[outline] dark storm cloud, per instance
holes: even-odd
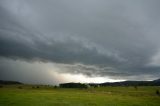
[[[159,1],[155,0],[151,1],[147,0],[133,1],[135,0],[113,0],[115,1],[108,0],[94,1],[96,0],[74,1],[55,1],[47,0],[45,1],[41,0],[37,1],[27,0],[16,0],[10,1],[6,0],[2,0],[0,6],[0,56],[15,59],[23,59],[29,61],[36,61],[51,62],[63,64],[67,64],[66,68],[62,71],[73,73],[82,73],[89,76],[94,76],[98,75],[103,76],[109,76],[114,78],[118,77],[120,78],[124,77],[129,78],[139,75],[144,75],[154,77],[160,76],[160,66],[155,66],[149,65],[156,62],[152,58],[157,55],[160,49],[159,46],[159,33],[160,21],[158,17],[160,17],[159,10]]]
[[[85,64],[109,64],[112,62],[116,61],[110,57],[108,57],[102,54],[98,53],[97,49],[95,48],[88,48],[83,46],[83,44],[75,42],[76,41],[70,40],[62,42],[58,42],[53,39],[54,40],[47,40],[47,41],[39,39],[40,38],[32,39],[24,37],[26,36],[30,36],[30,33],[26,33],[18,32],[17,30],[12,32],[8,31],[8,29],[2,29],[0,33],[4,36],[0,36],[0,55],[6,57],[17,59],[20,58],[28,60],[35,60],[48,61],[64,63],[81,63],[81,62]],[[9,37],[10,35],[13,37],[12,39]]]

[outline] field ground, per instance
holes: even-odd
[[[156,90],[159,89],[160,91],[160,87],[155,87],[157,86],[151,87],[149,86],[139,87],[136,89],[133,87],[101,87],[97,88],[81,89],[75,89],[55,88],[47,86],[39,86],[39,89],[35,86],[31,85],[2,85],[0,89],[0,106],[160,106],[160,96],[156,95]]]

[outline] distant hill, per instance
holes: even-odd
[[[154,82],[160,82],[160,79],[156,79],[158,80],[154,80]]]
[[[113,82],[99,83],[85,83],[87,84],[86,85],[95,86],[93,87],[100,86],[160,86],[160,79],[156,79],[158,80],[148,81],[127,81],[117,82]],[[0,80],[0,84],[5,85],[19,84],[23,84],[23,83],[16,81],[10,81]],[[77,83],[63,83],[65,84],[60,84],[61,86],[65,86],[65,87],[69,85],[72,86],[70,85],[82,86],[83,85],[84,87],[85,84]]]
[[[60,87],[65,88],[81,88],[86,87],[86,89],[88,85],[93,87],[104,86],[160,86],[160,79],[156,79],[158,80],[148,81],[127,81],[117,82],[113,82],[99,83],[87,83],[83,84],[79,83],[67,83],[59,84]]]
[[[104,86],[160,86],[160,79],[156,79],[158,80],[148,81],[129,81],[115,82],[110,83],[108,82],[99,84],[99,85]]]
[[[6,85],[17,84],[23,84],[23,83],[15,81],[8,81],[0,80],[0,84]]]

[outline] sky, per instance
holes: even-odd
[[[111,82],[129,80],[153,80],[159,78],[160,74],[160,18],[160,0],[0,0],[0,80],[13,80],[26,83],[51,84],[57,84],[67,82],[95,82],[93,83]]]

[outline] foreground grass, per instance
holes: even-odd
[[[0,90],[0,106],[51,106],[160,106],[160,96],[156,95],[155,91],[160,88],[160,87],[138,87],[137,91],[134,87],[101,87],[97,88],[81,89],[68,89],[56,88],[44,86],[39,86],[39,88],[34,88],[33,89],[31,85],[24,85],[20,87],[18,87],[19,85],[10,86],[3,86]]]

